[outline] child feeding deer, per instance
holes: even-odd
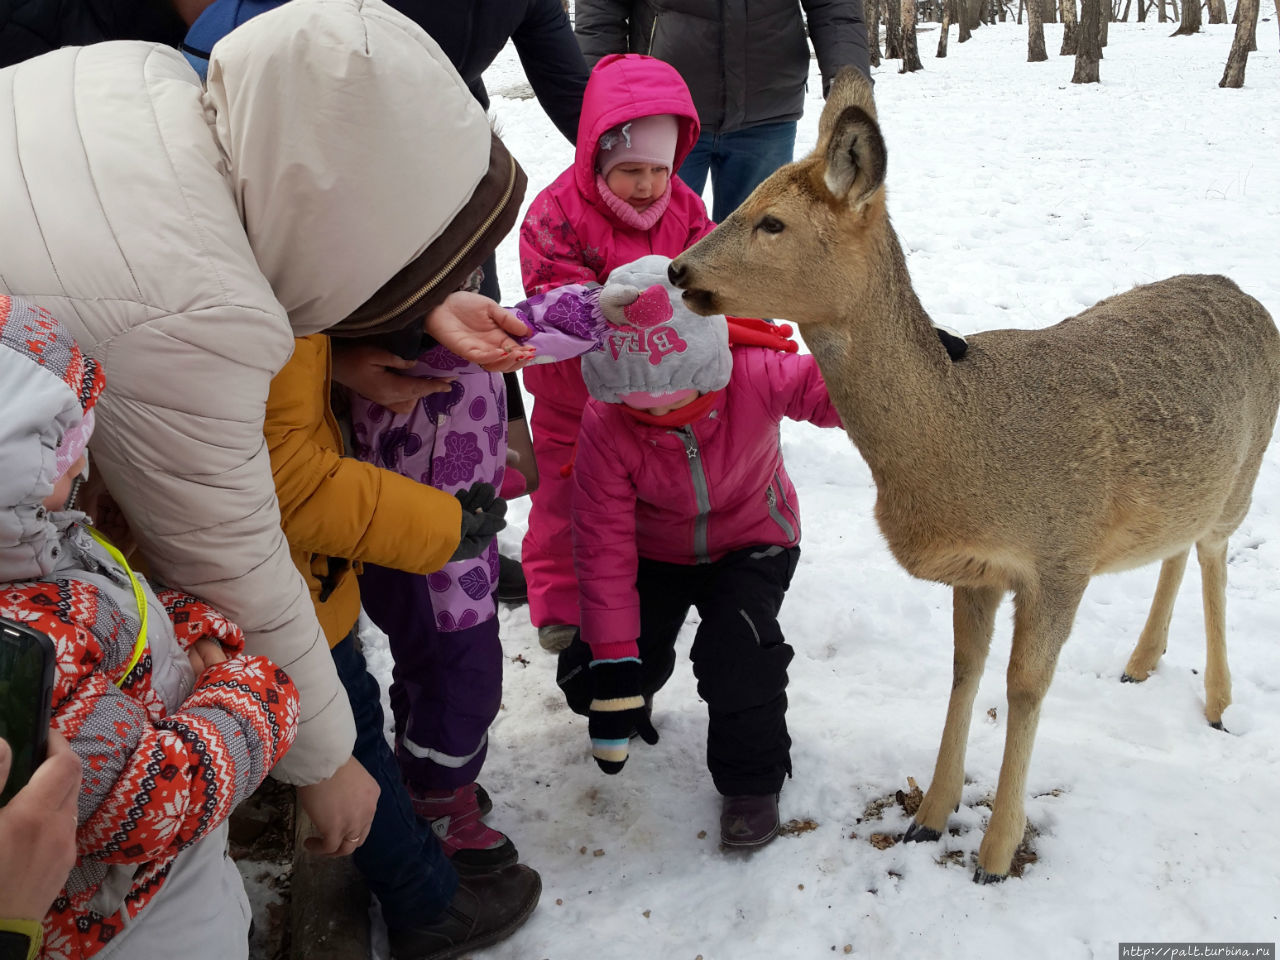
[[[911,574],[953,587],[954,677],[934,776],[905,839],[937,840],[960,801],[970,718],[999,603],[1007,592],[1014,596],[1014,630],[1007,674],[1007,732],[998,784],[974,879],[982,884],[1005,878],[1025,827],[1024,793],[1039,710],[1090,577],[1162,561],[1152,607],[1124,678],[1143,681],[1164,652],[1172,606],[1192,545],[1201,567],[1207,641],[1205,716],[1217,728],[1231,699],[1225,642],[1226,540],[1243,520],[1280,403],[1280,335],[1265,308],[1224,276],[1186,275],[1131,289],[1045,330],[993,330],[970,336],[964,357],[950,357],[914,292],[885,204],[886,153],[869,84],[857,71],[845,71],[830,91],[813,154],[774,173],[718,228],[673,262],[669,273],[690,307],[701,313],[784,317],[797,324],[820,368],[848,433],[868,464],[877,487],[876,518],[893,554]]]

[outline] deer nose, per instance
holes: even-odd
[[[683,287],[688,275],[688,269],[674,260],[668,267],[668,278],[672,285],[678,287]]]

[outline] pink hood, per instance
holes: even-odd
[[[614,54],[602,58],[594,68],[587,83],[580,117],[574,165],[576,186],[590,204],[608,215],[608,209],[600,198],[596,185],[595,163],[599,138],[610,128],[642,115],[672,114],[678,119],[679,130],[672,172],[673,176],[697,141],[700,131],[698,116],[687,87],[676,69],[661,60],[638,54]],[[637,105],[643,105],[641,112],[637,112]]]
[[[674,162],[677,169],[697,141],[700,127],[688,90],[675,68],[651,57],[633,54],[603,57],[591,75],[584,96],[575,161],[533,199],[521,228],[519,242],[522,281],[529,297],[570,283],[605,282],[611,270],[653,253],[674,258],[714,228],[700,197],[672,173],[669,205],[654,225],[645,231],[623,223],[600,197],[593,168],[599,136],[611,127],[640,115],[667,113],[677,116],[680,126]],[[535,396],[576,412],[588,399],[576,358],[566,362],[533,366],[524,371],[524,384]]]

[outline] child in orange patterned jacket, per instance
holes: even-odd
[[[16,299],[0,297],[0,523],[0,616],[24,622],[52,638],[57,652],[53,723],[82,761],[76,863],[43,923],[43,957],[67,960],[172,956],[180,942],[184,958],[247,958],[249,910],[240,876],[226,854],[226,817],[258,786],[294,740],[298,715],[298,695],[287,674],[263,657],[244,657],[241,630],[199,600],[174,591],[154,591],[80,512],[68,509],[78,477],[85,475],[95,402],[105,386],[102,372],[48,313]]]

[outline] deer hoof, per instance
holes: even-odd
[[[1120,677],[1122,683],[1141,683],[1146,678],[1140,679],[1136,678],[1126,672],[1122,674],[1121,679]]]
[[[976,867],[973,878],[973,882],[977,884],[984,885],[992,884],[1002,882],[1007,878],[1007,874],[995,874],[989,873],[980,867]]]
[[[1221,731],[1225,733],[1229,733],[1220,719],[1219,721],[1211,722],[1210,726],[1214,729]]]
[[[917,822],[913,821],[904,835],[903,842],[931,842],[940,839],[941,834],[940,831],[925,827]]]

